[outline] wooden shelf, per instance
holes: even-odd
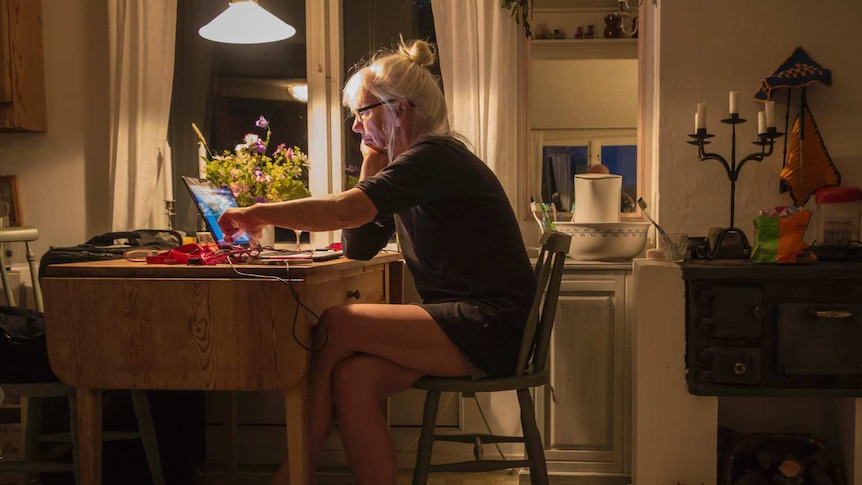
[[[638,38],[595,38],[593,39],[537,39],[530,41],[531,59],[637,59],[638,53]]]

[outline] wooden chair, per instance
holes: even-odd
[[[0,473],[21,473],[32,474],[70,472],[75,473],[75,483],[79,484],[78,466],[77,435],[76,389],[59,381],[30,383],[0,383],[6,397],[27,397],[27,420],[24,434],[25,444],[24,461],[0,460]],[[103,432],[103,441],[134,439],[142,440],[154,485],[164,485],[163,471],[146,392],[134,389],[131,396],[138,423],[139,432]],[[29,243],[38,239],[38,230],[33,227],[0,228],[0,274],[7,305],[16,306],[16,299],[8,279],[7,258],[4,244],[23,242],[32,282],[36,311],[44,311],[43,301],[35,259]],[[41,434],[43,398],[66,397],[69,405],[69,433]],[[67,452],[70,447],[72,454],[72,463],[56,462],[55,458]],[[40,449],[43,443],[61,443],[43,453]]]
[[[548,359],[549,343],[560,289],[565,257],[571,241],[571,235],[547,231],[542,238],[542,247],[535,269],[538,284],[531,311],[526,324],[515,372],[512,376],[473,380],[468,377],[460,378],[423,377],[412,386],[427,391],[424,407],[423,422],[417,453],[416,464],[413,476],[413,485],[426,485],[429,472],[481,472],[529,466],[531,483],[545,485],[549,484],[542,440],[536,424],[533,399],[530,394],[530,388],[544,385],[549,382]],[[456,392],[468,394],[479,392],[496,392],[501,391],[516,391],[518,398],[523,436],[507,436],[483,434],[436,435],[434,431],[441,392]],[[526,447],[526,460],[483,460],[478,452],[474,451],[475,461],[430,465],[434,441],[448,441],[475,445],[478,449],[483,444],[514,442],[524,443]]]

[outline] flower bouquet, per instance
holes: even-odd
[[[198,127],[192,122],[192,127],[206,150],[205,161],[205,176],[210,183],[229,188],[235,197],[239,206],[243,207],[262,202],[278,202],[311,196],[307,186],[307,173],[308,157],[298,146],[288,147],[282,142],[270,156],[266,153],[271,137],[271,129],[267,120],[261,115],[254,125],[266,130],[265,139],[256,134],[250,133],[244,136],[243,143],[236,145],[233,152],[226,150],[220,155],[213,154]]]

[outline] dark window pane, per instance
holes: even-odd
[[[542,191],[542,202],[554,204],[558,212],[570,212],[574,199],[574,174],[586,172],[588,161],[588,146],[543,146]]]
[[[601,163],[609,168],[610,173],[617,174],[622,176],[622,193],[621,212],[636,212],[637,188],[637,145],[603,145],[601,149]]]

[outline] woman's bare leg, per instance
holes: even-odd
[[[422,375],[453,376],[467,375],[469,371],[465,358],[429,314],[420,307],[413,305],[355,304],[329,308],[320,318],[325,327],[326,345],[321,351],[313,354],[308,377],[309,387],[309,462],[312,469],[319,461],[325,442],[331,431],[335,412],[335,405],[333,393],[333,374],[337,365],[356,353],[374,355],[417,373],[416,378]],[[288,484],[286,463],[281,466],[272,483],[281,485]],[[317,328],[318,336],[322,333],[323,328]]]
[[[396,456],[392,437],[381,403],[389,396],[408,389],[423,374],[378,357],[365,354],[356,354],[341,362],[334,371],[334,391],[339,431],[355,481],[356,485],[395,485],[397,474]]]

